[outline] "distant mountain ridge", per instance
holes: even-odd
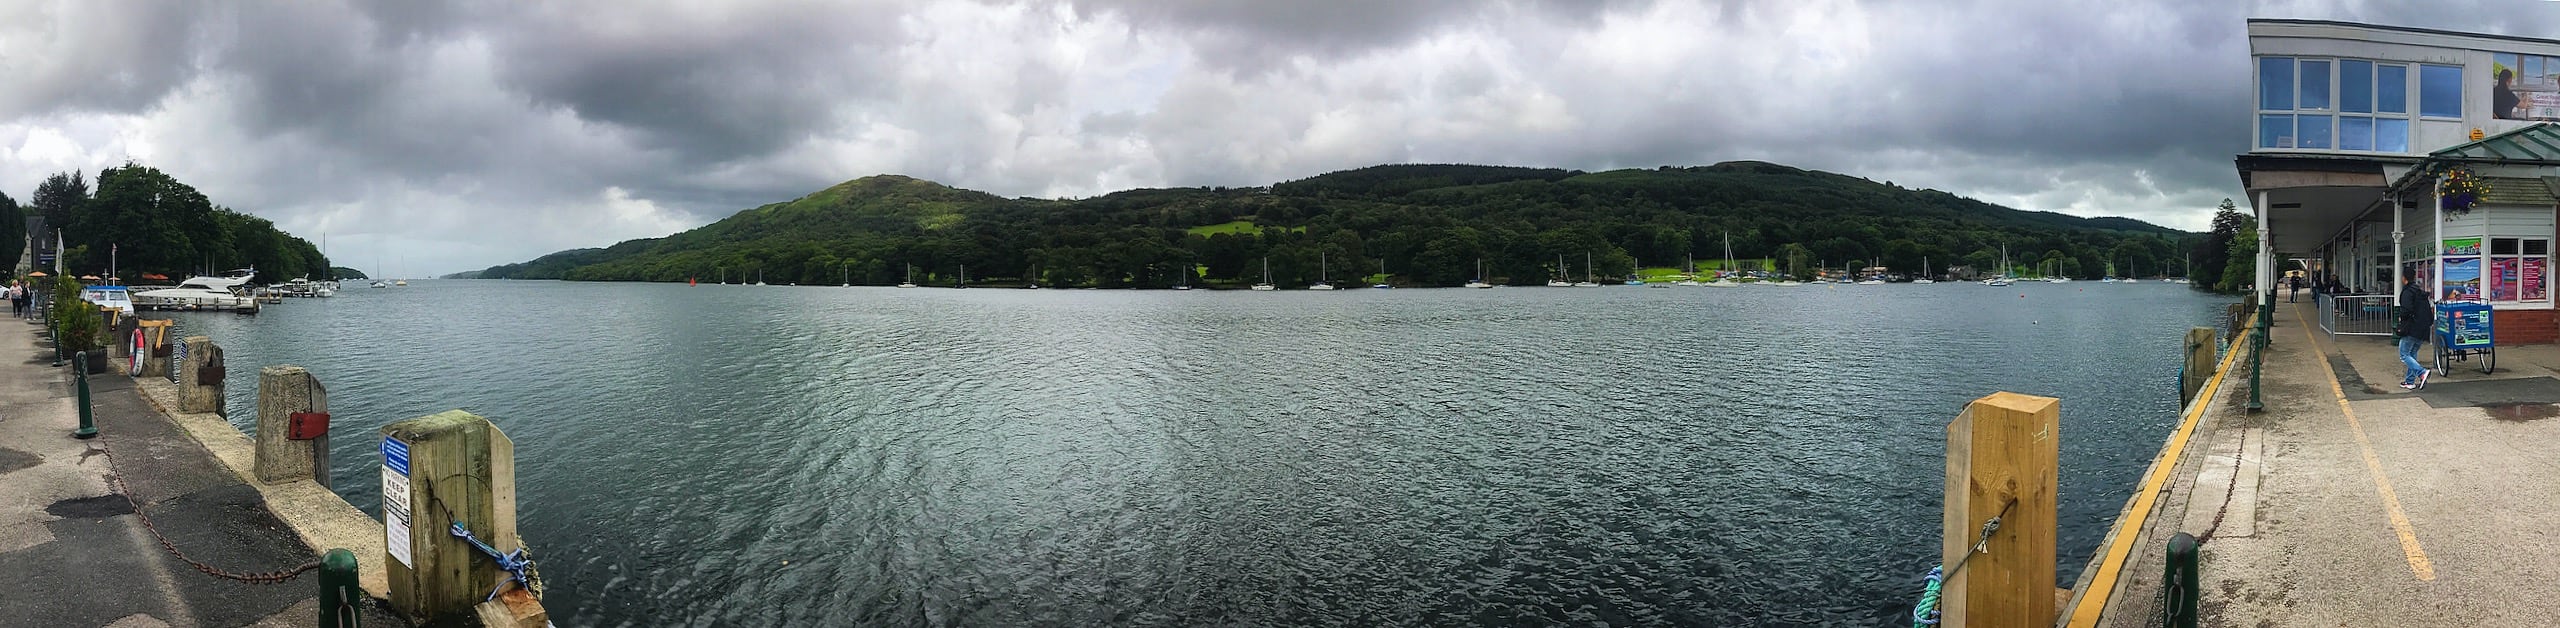
[[[1868,265],[1915,271],[1925,257],[1935,269],[1993,266],[2003,243],[2021,268],[2043,267],[2065,275],[2159,274],[2196,235],[2119,217],[2091,218],[2007,208],[1942,192],[1763,162],[1737,161],[1709,166],[1603,171],[1447,164],[1384,165],[1334,172],[1257,188],[1135,189],[1079,200],[1011,199],[899,175],[861,177],[788,201],[751,208],[701,228],[599,248],[574,249],[471,273],[481,278],[673,281],[752,281],[759,270],[767,283],[886,285],[914,276],[919,283],[947,283],[964,263],[972,282],[1114,287],[1260,281],[1262,259],[1269,257],[1275,280],[1294,287],[1315,281],[1321,256],[1336,283],[1368,283],[1382,261],[1400,284],[1445,285],[1472,278],[1478,257],[1494,280],[1537,284],[1556,274],[1622,276],[1636,266],[1679,266],[1682,259],[1721,260],[1727,235],[1740,259],[1773,258],[1763,268]]]

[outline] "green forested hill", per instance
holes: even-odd
[[[476,272],[480,278],[677,281],[752,280],[760,270],[768,283],[895,284],[912,264],[918,284],[949,283],[964,263],[972,282],[1114,287],[1160,287],[1178,283],[1185,268],[1199,268],[1192,283],[1257,282],[1266,256],[1276,283],[1297,287],[1316,281],[1320,254],[1329,260],[1336,282],[1364,281],[1383,264],[1397,283],[1452,286],[1473,276],[1478,257],[1493,281],[1533,285],[1549,278],[1560,255],[1579,277],[1586,252],[1602,276],[1624,276],[1639,262],[1648,267],[1678,266],[1690,254],[1704,267],[1721,258],[1727,233],[1737,258],[1768,259],[1775,270],[1864,263],[1916,271],[1925,256],[1934,268],[1995,266],[2004,243],[2016,265],[2029,272],[2042,260],[2072,276],[2100,277],[2111,258],[2118,274],[2159,275],[2163,262],[2174,266],[2197,236],[2123,218],[2089,218],[2009,209],[1945,193],[1760,162],[1731,162],[1712,166],[1599,172],[1459,165],[1390,165],[1337,172],[1260,188],[1140,189],[1080,200],[1009,199],[888,174],[850,181],[793,201],[754,208],[682,234],[559,253]]]
[[[260,281],[280,281],[292,277],[328,278],[329,262],[313,243],[280,230],[270,220],[216,205],[196,189],[155,168],[129,163],[101,170],[93,181],[76,172],[55,173],[40,184],[25,212],[44,217],[49,230],[58,230],[66,248],[62,254],[63,268],[77,274],[108,274],[111,266],[128,280],[138,280],[146,272],[181,278],[196,272],[247,267],[258,268]],[[13,211],[3,218],[18,219]]]

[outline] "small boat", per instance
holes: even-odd
[[[1923,267],[1923,271],[1919,277],[1911,281],[1911,283],[1920,284],[1932,284],[1937,283],[1930,276],[1928,259],[1924,256]]]
[[[1720,269],[1715,280],[1699,284],[1710,287],[1737,287],[1741,285],[1730,276],[1736,266],[1736,262],[1731,251],[1729,232],[1723,235],[1724,245],[1724,264]]]
[[[130,316],[136,311],[129,290],[126,286],[106,285],[84,287],[79,298],[104,310],[117,312],[122,316]]]
[[[1586,280],[1574,283],[1574,287],[1599,287],[1601,284],[1596,281],[1596,277],[1590,254],[1586,251]]]
[[[2008,277],[2009,265],[2008,252],[2004,243],[2002,250],[2000,268],[2000,273],[1983,280],[1982,285],[1994,287],[2001,287],[2013,285],[2013,281]]]
[[[1264,278],[1262,282],[1253,285],[1250,289],[1256,291],[1275,291],[1279,288],[1271,282],[1268,264],[1268,259],[1266,256],[1263,261]]]
[[[1381,270],[1379,274],[1381,281],[1371,286],[1374,289],[1391,289],[1395,287],[1386,281],[1390,276],[1387,272],[1385,259],[1380,259]]]
[[[1491,288],[1494,286],[1483,279],[1482,261],[1480,257],[1477,261],[1478,271],[1476,278],[1464,284],[1466,288]]]
[[[907,265],[906,280],[896,286],[898,288],[914,288],[918,287],[913,281],[913,272],[914,268],[912,264]]]
[[[1309,286],[1309,290],[1329,291],[1338,289],[1329,283],[1329,260],[1326,255],[1320,253],[1320,281],[1313,285]]]
[[[1545,284],[1549,287],[1569,287],[1574,284],[1565,278],[1569,275],[1569,270],[1564,266],[1563,257],[1558,255],[1557,275]]]

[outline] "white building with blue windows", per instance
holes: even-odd
[[[2560,40],[2310,20],[2258,19],[2247,22],[2255,87],[2250,150],[2236,157],[2237,170],[2259,219],[2261,249],[2257,287],[2274,287],[2276,259],[2311,258],[2315,273],[2373,298],[2322,300],[2326,307],[2363,309],[2391,304],[2404,271],[2418,272],[2437,300],[2483,301],[2494,308],[2493,325],[2498,343],[2549,343],[2560,339],[2550,286],[2555,209],[2560,209],[2560,119]],[[2333,333],[2389,333],[2348,323],[2356,316],[2322,317]]]

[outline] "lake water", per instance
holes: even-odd
[[[237,374],[283,362],[310,367],[328,387],[337,426],[335,479],[350,502],[378,516],[376,427],[457,407],[491,417],[517,444],[522,533],[538,555],[553,618],[565,625],[1031,625],[1890,624],[1905,616],[1936,553],[1945,425],[1965,401],[2001,389],[2062,398],[2061,575],[2075,578],[2176,418],[2175,379],[2182,330],[2211,322],[2222,301],[2169,284],[1898,285],[1777,288],[1529,288],[1308,292],[1032,291],[467,281],[424,281],[272,306],[262,315],[170,314],[226,347]],[[229,405],[241,424],[254,414],[254,379],[238,379]]]

